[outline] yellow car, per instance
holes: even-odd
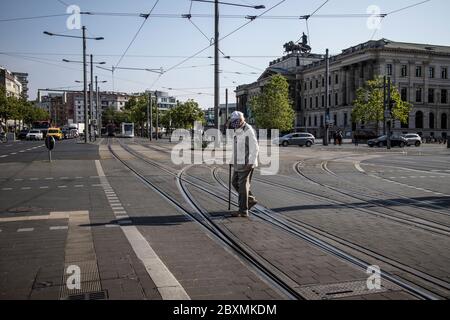
[[[64,136],[61,129],[59,128],[49,128],[47,134],[47,136],[52,136],[57,140],[61,140],[65,137]]]

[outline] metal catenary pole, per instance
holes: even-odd
[[[387,96],[386,87],[386,76],[384,76],[383,81],[383,135],[386,135],[386,109],[387,111],[386,104],[386,98],[387,100],[386,94]],[[378,132],[377,133],[378,135]]]
[[[330,114],[329,101],[329,80],[330,72],[329,67],[330,69],[329,62],[329,49],[326,49],[326,57],[325,55],[326,62],[325,83],[326,83],[325,88],[325,97],[326,117],[325,115],[326,122],[326,126],[325,135],[323,139],[323,145],[328,147],[329,143],[329,129],[331,121]]]
[[[151,94],[149,91],[148,95],[147,108],[146,112],[147,118],[147,137],[150,137],[150,141],[151,140],[150,123],[150,106]]]
[[[87,138],[88,130],[88,119],[87,98],[87,84],[86,63],[86,27],[84,26],[82,27],[83,35],[83,84],[84,88],[83,91],[84,97],[83,95],[84,101],[84,121],[85,119],[84,138],[86,144],[88,141],[88,136]]]
[[[392,78],[388,77],[388,90],[387,94],[388,98],[387,99],[388,107],[388,111],[387,130],[387,149],[391,149],[391,127],[392,123],[391,112],[392,103],[391,102],[391,79]]]
[[[159,111],[158,98],[158,94],[157,96],[158,91],[155,91],[156,103],[156,140],[158,140],[159,128]]]
[[[150,120],[149,118],[150,124],[150,141],[151,141],[154,139],[152,138],[153,134],[153,112],[152,99],[152,95],[150,91],[149,94],[149,101],[150,107],[149,105],[150,113]]]
[[[91,53],[90,58],[90,88],[89,105],[90,109],[89,118],[89,134],[91,142],[94,138],[95,141],[95,134],[93,131],[93,111],[94,107],[93,102],[94,102],[93,91],[93,84],[94,86],[93,79],[93,56]]]
[[[219,129],[219,113],[220,95],[219,62],[219,1],[215,0],[215,26],[214,49],[214,114],[215,128]]]

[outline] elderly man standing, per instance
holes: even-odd
[[[258,143],[254,129],[246,122],[243,113],[238,111],[232,113],[230,120],[230,127],[235,130],[233,138],[233,166],[234,168],[232,180],[232,184],[239,195],[239,210],[231,215],[234,217],[248,217],[250,209],[258,203],[250,190],[250,186],[253,172],[258,163],[258,158],[259,148]]]

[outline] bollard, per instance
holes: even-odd
[[[45,140],[45,146],[47,147],[48,151],[49,160],[50,164],[52,161],[51,152],[54,148],[55,146],[55,140],[52,136],[48,136],[48,134]]]

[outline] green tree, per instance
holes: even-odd
[[[177,128],[192,129],[195,121],[199,121],[205,124],[204,114],[203,110],[199,107],[198,103],[190,99],[183,103],[178,102],[177,105],[170,110],[170,113],[163,117],[163,122],[167,123],[171,121],[172,125],[172,128]]]
[[[289,97],[289,85],[286,79],[280,75],[274,75],[264,87],[262,93],[252,98],[250,102],[251,111],[258,127],[266,129],[277,129],[283,132],[292,130],[294,122],[295,113],[292,106],[292,102]]]
[[[354,107],[352,113],[352,119],[354,123],[363,122],[374,122],[378,132],[380,122],[384,122],[384,106],[383,99],[384,101],[383,77],[379,77],[367,81],[364,86],[358,89],[356,94],[356,98],[353,103]],[[393,101],[392,112],[392,120],[398,120],[402,123],[407,123],[412,106],[411,104],[402,100],[398,88],[391,84],[391,100]]]

